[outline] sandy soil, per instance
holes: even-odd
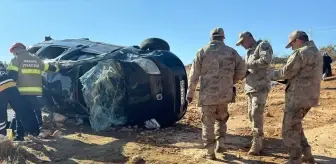
[[[247,155],[250,144],[251,135],[250,130],[250,124],[247,117],[247,111],[246,96],[244,95],[241,83],[238,87],[239,93],[236,99],[236,103],[230,105],[230,118],[228,122],[228,133],[226,142],[229,148],[228,152],[224,154],[217,154],[218,160],[214,161],[203,159],[204,150],[202,149],[201,134],[201,129],[199,116],[199,112],[195,107],[195,103],[191,104],[185,117],[173,127],[153,131],[133,128],[115,128],[103,133],[94,133],[87,126],[73,127],[70,129],[62,128],[63,137],[24,145],[26,152],[20,154],[26,159],[26,163],[93,163],[152,163],[169,164],[174,163],[178,164],[213,163],[284,163],[287,157],[287,155],[282,145],[281,134],[281,126],[283,114],[284,102],[284,86],[280,84],[274,87],[271,92],[268,99],[265,114],[265,134],[266,140],[264,153],[260,156],[255,157]],[[307,115],[303,123],[306,135],[312,147],[314,155],[319,162],[329,164],[336,163],[336,138],[334,137],[336,133],[336,80],[331,80],[322,83],[320,106],[312,109]]]

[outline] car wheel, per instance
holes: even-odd
[[[149,38],[144,40],[143,40],[140,45],[140,49],[143,50],[163,50],[170,51],[170,47],[168,43],[164,40],[159,38]]]

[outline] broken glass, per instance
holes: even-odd
[[[83,89],[82,89],[85,101],[89,110],[91,126],[95,131],[103,130],[111,126],[117,126],[124,125],[127,121],[125,110],[126,82],[121,70],[120,64],[117,60],[111,59],[100,61],[100,62],[82,76],[81,75],[80,80],[83,85]]]

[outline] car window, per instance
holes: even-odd
[[[41,58],[49,59],[53,59],[59,56],[69,48],[67,47],[51,46],[48,47],[44,49],[38,54],[37,55]]]
[[[99,55],[99,54],[92,53],[80,51],[76,51],[72,52],[61,57],[60,60],[70,60],[74,61],[88,58],[93,57]]]
[[[41,47],[42,46],[35,46],[37,47],[32,47],[28,48],[28,52],[33,53],[31,54],[35,54]]]

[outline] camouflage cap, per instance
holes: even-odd
[[[296,31],[291,32],[289,36],[288,37],[288,43],[285,48],[290,48],[292,46],[291,43],[293,41],[296,39],[300,38],[299,37],[307,35],[304,31],[294,30]]]
[[[218,27],[217,27],[212,30],[210,35],[213,36],[221,36],[225,38],[224,31],[222,28]]]
[[[245,32],[239,33],[238,37],[239,35],[239,40],[237,41],[236,46],[240,46],[242,41],[246,38],[248,37],[252,37],[252,34],[250,32],[246,31]]]

